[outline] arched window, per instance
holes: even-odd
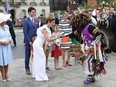
[[[14,0],[9,0],[10,3],[14,2],[12,1]]]
[[[35,0],[32,0],[32,2],[35,2]]]
[[[41,0],[41,2],[44,2],[44,0]]]
[[[20,2],[25,2],[25,0],[20,0]]]
[[[26,15],[26,10],[23,9],[21,12],[20,16],[22,20]]]
[[[42,13],[45,18],[45,9],[42,9],[41,11],[41,15]]]
[[[3,10],[0,9],[0,13],[3,13]]]

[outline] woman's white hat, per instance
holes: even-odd
[[[0,13],[0,23],[1,23],[8,20],[9,19],[11,15],[9,14]]]

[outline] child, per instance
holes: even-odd
[[[52,48],[51,57],[54,57],[55,68],[56,70],[60,70],[61,68],[59,66],[59,56],[61,56],[61,52],[60,39],[57,39],[57,41],[56,39],[52,45]],[[58,32],[58,28],[57,25],[54,29],[54,31],[52,35],[52,37],[56,37],[56,34],[60,32]]]
[[[52,42],[49,42],[45,41],[44,46],[44,50],[46,57],[46,71],[52,71],[48,66],[48,59],[50,52],[50,43]]]

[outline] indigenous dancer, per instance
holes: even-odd
[[[103,73],[106,74],[106,70],[104,65],[107,63],[105,63],[106,61],[106,57],[104,51],[104,41],[103,36],[105,35],[101,32],[100,32],[98,28],[93,25],[86,15],[82,14],[79,14],[77,18],[77,22],[78,32],[77,36],[81,36],[82,39],[83,37],[84,47],[84,52],[81,51],[81,49],[79,53],[77,50],[77,54],[74,56],[78,56],[78,61],[79,59],[82,63],[84,69],[84,73],[88,75],[86,79],[84,80],[84,84],[88,84],[94,82],[95,82],[95,76]],[[73,33],[76,34],[76,31]],[[81,35],[78,34],[82,33],[81,34]],[[71,36],[71,35],[72,34],[68,35]]]
[[[107,44],[106,43],[107,46],[105,48],[105,53],[107,54],[111,53],[112,49],[110,48],[113,46],[109,45],[110,40],[111,41],[113,41],[109,39],[111,38],[109,38],[112,34],[111,30],[109,28],[110,24],[109,26],[108,16],[105,10],[103,8],[99,16],[100,20],[98,21],[98,25],[99,29],[103,32],[105,37],[103,38],[106,40]],[[110,33],[110,34],[109,35],[109,33]]]

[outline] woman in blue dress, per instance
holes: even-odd
[[[9,77],[8,76],[8,70],[9,68],[8,69],[9,65],[10,64],[13,62],[13,57],[11,47],[10,43],[11,45],[11,36],[9,31],[9,27],[6,25],[6,21],[10,18],[10,15],[8,14],[0,13],[0,69],[2,77],[2,81],[5,82],[10,81]]]

